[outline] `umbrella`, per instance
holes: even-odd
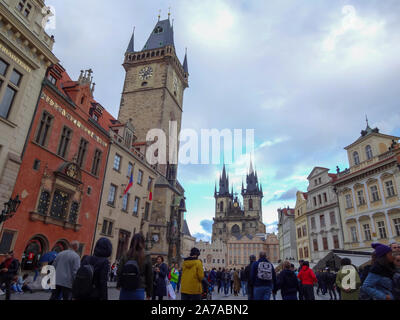
[[[42,257],[41,257],[39,261],[40,263],[47,262],[49,263],[54,261],[58,253],[54,251],[53,251],[45,253]]]

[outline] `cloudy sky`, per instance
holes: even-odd
[[[89,0],[49,0],[45,3],[55,8],[55,23],[48,32],[55,35],[56,41],[54,51],[73,79],[78,79],[80,69],[93,68],[96,85],[95,98],[117,118],[124,77],[124,71],[121,65],[132,31],[135,26],[135,48],[141,50],[156,23],[159,10],[163,19],[167,18],[169,6],[174,20],[175,44],[179,59],[183,60],[185,48],[188,48],[190,88],[185,91],[183,127],[193,129],[254,129],[256,150],[253,158],[264,190],[263,217],[270,231],[274,230],[278,207],[294,206],[296,190],[306,191],[308,175],[314,166],[324,166],[334,172],[337,164],[343,169],[348,166],[346,153],[343,148],[356,140],[366,126],[365,117],[367,113],[371,127],[377,126],[383,133],[400,135],[399,93],[400,75],[400,1],[396,0],[301,0],[192,0],[146,1],[118,0],[113,1]],[[188,212],[186,216],[191,232],[201,239],[209,239],[214,212],[214,184],[222,167],[222,158],[221,165],[180,165],[179,177],[186,190]],[[236,192],[240,192],[241,182],[247,172],[250,157],[246,156],[227,167]]]

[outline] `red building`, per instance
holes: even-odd
[[[62,66],[56,65],[48,70],[26,144],[22,163],[12,197],[18,194],[22,202],[16,215],[4,224],[1,237],[2,246],[14,250],[16,257],[22,260],[24,268],[31,268],[46,251],[62,251],[72,240],[80,241],[80,254],[90,254],[97,218],[109,146],[108,126],[115,120],[102,106],[93,99],[94,84],[92,84],[91,70],[82,71],[78,81],[72,81]]]

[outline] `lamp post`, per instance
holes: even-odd
[[[4,203],[4,208],[1,213],[0,218],[0,223],[4,222],[9,219],[12,218],[17,211],[21,203],[21,202],[19,199],[19,195],[17,195],[14,199],[10,198],[10,200],[8,202]]]

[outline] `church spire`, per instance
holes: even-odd
[[[144,50],[150,50],[162,48],[166,46],[171,46],[175,47],[174,44],[174,38],[173,27],[169,19],[159,20],[156,25],[149,37],[143,49]]]
[[[187,54],[187,49],[186,47],[185,54],[183,65],[184,72],[188,74],[189,73],[188,70]]]
[[[128,53],[132,53],[135,52],[134,49],[134,36],[135,28],[134,26],[132,36],[131,38],[126,52]]]

